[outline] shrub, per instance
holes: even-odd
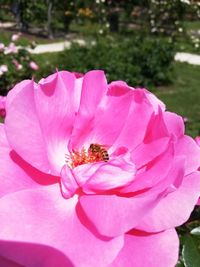
[[[99,38],[94,44],[90,44],[86,46],[80,46],[74,43],[69,50],[66,50],[58,55],[58,69],[66,69],[72,71],[85,72],[91,69],[103,69],[108,74],[107,77],[109,81],[118,79],[125,80],[129,83],[137,86],[160,85],[168,83],[171,81],[172,70],[174,54],[173,44],[166,39],[136,36],[135,38],[115,37]]]
[[[23,79],[27,79],[32,77],[33,73],[37,70],[38,66],[37,65],[33,60],[32,57],[25,47],[17,47],[14,42],[16,41],[15,38],[17,39],[19,38],[19,34],[17,35],[13,35],[12,37],[12,41],[7,47],[2,43],[0,43],[0,95],[6,95],[7,93],[15,84]]]

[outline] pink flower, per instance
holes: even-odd
[[[8,47],[5,47],[4,52],[4,54],[8,54],[12,53],[16,54],[18,51],[18,50],[15,44],[11,42]]]
[[[7,65],[1,65],[0,68],[0,78],[6,71],[7,73],[8,69]]]
[[[0,43],[0,52],[4,50],[5,46],[3,43]]]
[[[81,78],[76,78],[74,74],[62,70],[42,80],[37,84],[30,80],[23,81],[14,87],[7,95],[5,124],[0,124],[0,195],[0,230],[0,253],[2,261],[15,262],[23,266],[60,267],[82,266],[97,267],[174,267],[178,258],[178,238],[174,228],[187,220],[198,198],[200,190],[200,174],[197,170],[200,164],[200,149],[191,137],[184,135],[184,123],[180,116],[166,111],[163,103],[145,89],[134,89],[121,80],[108,85],[103,71],[90,71]]]
[[[0,96],[0,117],[3,118],[6,116],[6,108],[5,107],[6,97],[2,96]]]
[[[8,66],[4,64],[5,65],[1,65],[0,67],[0,71],[2,71],[4,73],[8,71]]]
[[[29,64],[30,68],[33,70],[37,71],[39,68],[39,66],[33,61],[32,60]]]
[[[183,117],[183,120],[186,125],[189,121],[190,120],[186,117]]]
[[[195,139],[196,143],[200,146],[200,136],[197,136]],[[198,205],[200,205],[200,199],[199,197],[197,204]],[[198,169],[200,172],[200,165]]]
[[[84,74],[77,72],[73,72],[73,74],[74,74],[76,78],[80,78],[84,76]]]
[[[12,61],[15,66],[17,70],[20,70],[24,67],[15,59],[12,60]]]
[[[18,40],[21,35],[21,33],[16,33],[18,34],[13,34],[11,38],[12,41],[14,42]]]

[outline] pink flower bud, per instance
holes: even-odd
[[[32,60],[29,64],[29,67],[33,70],[37,71],[39,68],[39,66],[33,61]]]

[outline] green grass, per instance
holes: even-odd
[[[200,30],[200,21],[196,20],[194,21],[186,21],[183,23],[186,30]]]
[[[80,35],[86,36],[86,37],[94,35],[99,34],[99,31],[103,30],[103,32],[108,32],[108,28],[105,27],[105,25],[102,25],[95,22],[95,23],[88,21],[83,24],[79,24],[75,22],[71,22],[69,30],[72,32],[74,32]]]
[[[184,117],[188,117],[189,121],[186,126],[186,130],[188,134],[194,137],[200,134],[200,81],[199,77],[200,71],[200,66],[194,66],[184,63],[175,63],[174,84],[170,86],[157,88],[155,92],[156,95],[165,102],[168,110],[175,112],[179,114]]]

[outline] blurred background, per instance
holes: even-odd
[[[79,75],[93,69],[104,69],[109,82],[113,80],[123,80],[133,87],[145,87],[152,91],[167,104],[167,109],[182,114],[186,127],[186,132],[193,137],[200,135],[200,84],[199,80],[200,72],[200,1],[178,0],[131,0],[123,1],[102,0],[90,1],[46,0],[42,1],[30,0],[0,0],[0,95],[6,96],[9,90],[19,81],[33,78],[37,81],[58,70],[64,69],[75,72]],[[200,267],[200,230],[194,231],[199,225],[200,211],[197,207],[187,223],[178,229],[181,240],[180,260],[177,266]]]

